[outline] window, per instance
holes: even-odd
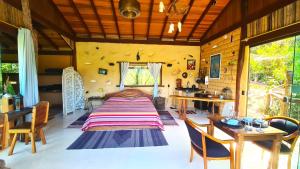
[[[125,79],[124,85],[127,86],[137,86],[144,87],[153,86],[154,84],[154,80],[147,66],[147,63],[130,63],[129,69]],[[161,85],[162,81],[162,79],[161,74],[162,76],[162,69],[161,72],[160,76],[158,80],[159,83],[157,84]]]

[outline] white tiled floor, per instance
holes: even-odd
[[[119,148],[84,150],[66,150],[67,147],[82,133],[80,129],[76,129],[66,128],[70,123],[77,119],[83,112],[79,112],[64,118],[60,114],[54,119],[50,121],[46,129],[46,134],[47,144],[42,146],[40,142],[37,143],[37,154],[31,154],[31,146],[18,142],[15,149],[13,156],[7,156],[8,150],[0,152],[0,159],[4,159],[10,169],[101,169],[176,169],[199,169],[203,168],[203,160],[199,155],[195,155],[194,161],[189,163],[190,144],[188,135],[183,121],[178,119],[177,114],[172,112],[177,121],[180,126],[165,126],[164,135],[168,142],[169,146],[153,147]],[[265,153],[264,160],[261,160],[261,149],[249,142],[246,142],[243,158],[243,169],[263,169],[267,168],[269,154]],[[208,166],[211,169],[229,169],[229,161],[209,161]],[[198,122],[204,123],[208,121],[203,113],[198,112],[196,115],[189,115],[188,117],[193,119]],[[286,169],[286,158],[281,156],[279,164],[279,169]],[[297,169],[297,164],[298,151],[295,152],[292,164],[292,169]],[[229,137],[217,129],[215,135],[219,138],[224,138]],[[300,149],[297,146],[296,150]]]

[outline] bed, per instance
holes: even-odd
[[[135,89],[128,89],[122,91],[106,95],[106,101],[99,107],[94,110],[89,116],[82,128],[83,131],[113,130],[139,129],[150,128],[159,128],[163,130],[163,124],[151,100],[151,95],[145,93],[139,90]]]

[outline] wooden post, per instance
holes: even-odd
[[[265,106],[266,104],[265,109],[265,113],[263,114],[267,114],[271,104],[270,105],[271,99],[271,94],[268,92],[266,96],[266,101]]]
[[[239,112],[239,105],[241,90],[241,80],[242,72],[244,64],[245,54],[245,50],[246,44],[245,40],[247,37],[247,24],[248,6],[248,0],[245,0],[241,1],[241,11],[242,20],[241,27],[240,44],[238,62],[237,68],[236,89],[236,97],[235,106],[236,112]]]
[[[32,38],[33,40],[35,53],[36,61],[36,65],[38,68],[38,38],[37,31],[33,29],[32,22],[31,13],[30,9],[29,0],[21,0],[22,7],[23,19],[24,27],[30,30],[32,34]]]

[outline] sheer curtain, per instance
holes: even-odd
[[[25,107],[30,107],[38,103],[40,101],[39,100],[37,73],[35,54],[34,47],[32,36],[30,30],[24,28],[20,28],[18,31],[18,51],[19,73],[20,93],[23,97],[23,102]]]
[[[126,77],[129,67],[129,63],[127,62],[121,62],[121,79],[120,86],[120,90],[123,90],[125,86],[124,83]]]
[[[162,64],[160,63],[148,63],[148,67],[150,72],[154,79],[153,97],[158,97],[158,79],[160,75],[160,72]]]

